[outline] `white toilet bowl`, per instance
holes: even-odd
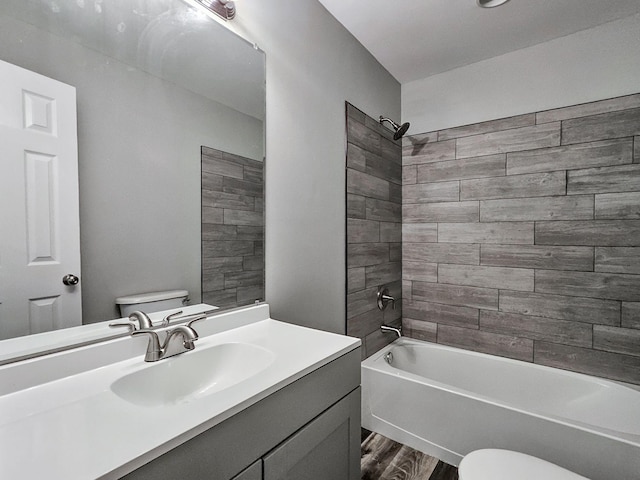
[[[572,472],[550,462],[522,453],[499,449],[483,449],[472,452],[464,457],[459,466],[459,480],[584,480],[588,480],[587,478]]]

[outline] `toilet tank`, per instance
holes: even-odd
[[[116,298],[116,303],[120,311],[121,317],[127,317],[134,311],[139,310],[148,313],[181,307],[188,304],[189,299],[187,290],[172,290],[170,291],[163,291],[135,294]]]

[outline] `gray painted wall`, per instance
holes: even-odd
[[[414,135],[405,139],[403,150],[403,325],[407,335],[453,346],[640,384],[640,94]]]
[[[394,118],[400,117],[400,84],[315,0],[244,0],[238,3],[238,14],[229,26],[264,50],[267,57],[266,214],[266,297],[274,318],[341,333],[345,333],[345,126],[344,101],[349,101],[374,118],[381,114]]]
[[[116,317],[115,298],[123,295],[155,290],[183,288],[189,291],[194,302],[200,301],[200,145],[211,146],[252,158],[262,159],[263,135],[261,122],[90,50],[21,22],[0,17],[0,58],[4,60],[77,87],[78,110],[81,242],[84,322],[94,322]]]
[[[635,15],[573,34],[416,81],[405,83],[402,87],[402,107],[403,121],[411,121],[414,132],[426,132],[527,113],[636,93],[640,76],[640,35],[640,15]]]

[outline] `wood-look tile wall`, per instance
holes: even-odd
[[[347,103],[347,159],[346,164],[347,216],[347,334],[361,338],[363,342],[363,357],[369,356],[395,339],[393,335],[380,333],[380,326],[384,323],[400,326],[402,311],[401,293],[402,189],[402,151],[400,141],[393,141],[393,132],[351,105]],[[390,305],[382,312],[377,307],[377,292],[380,285],[387,285],[391,295],[397,299],[395,311]]]
[[[250,304],[264,299],[264,208],[263,193],[264,163],[202,146],[201,166],[202,179],[202,301],[219,307],[232,307]]]
[[[408,335],[430,341],[599,376],[640,384],[640,94],[405,137],[403,144],[403,326]]]

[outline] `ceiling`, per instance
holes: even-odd
[[[474,0],[319,0],[332,15],[349,30],[400,83],[406,83],[567,35],[640,12],[640,0],[512,0],[497,8],[479,8]]]

